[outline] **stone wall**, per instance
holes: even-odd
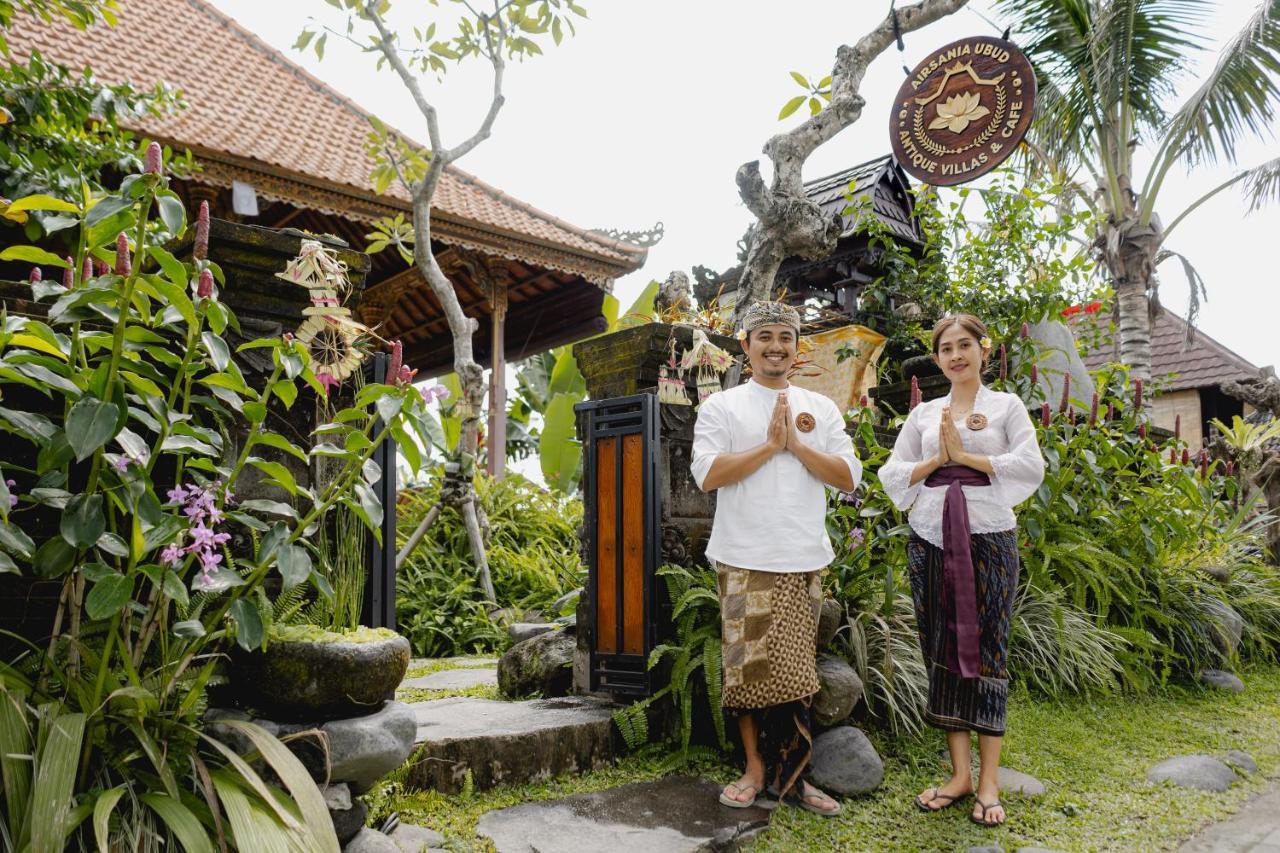
[[[1187,389],[1158,395],[1153,398],[1150,411],[1151,421],[1154,426],[1173,432],[1176,418],[1181,416],[1181,436],[1193,454],[1202,447],[1203,436],[1200,395],[1198,389]]]

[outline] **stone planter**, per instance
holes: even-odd
[[[934,361],[932,355],[925,354],[910,357],[902,361],[901,368],[904,379],[909,382],[912,377],[922,380],[929,377],[942,376],[942,371]]]
[[[277,720],[331,720],[376,712],[391,698],[404,676],[410,660],[410,644],[403,636],[396,635],[385,638],[361,642],[272,641],[265,650],[252,652],[234,651],[228,671],[232,695],[238,704],[260,711]]]

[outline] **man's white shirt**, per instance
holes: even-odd
[[[824,484],[789,451],[778,452],[744,480],[718,488],[716,513],[706,552],[709,560],[740,568],[774,572],[806,572],[822,569],[835,558],[825,525],[827,501]],[[691,460],[691,473],[701,489],[717,455],[747,451],[764,443],[779,392],[753,381],[712,395],[699,407]],[[855,488],[863,474],[850,437],[844,432],[845,420],[835,403],[823,395],[793,385],[785,389],[793,420],[807,412],[816,423],[812,432],[796,432],[800,441],[821,451],[841,457],[848,465]]]

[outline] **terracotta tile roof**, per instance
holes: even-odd
[[[139,119],[139,131],[189,147],[201,159],[222,160],[208,175],[211,184],[226,174],[226,166],[257,168],[329,190],[330,210],[369,221],[383,208],[408,210],[410,196],[398,185],[378,198],[368,177],[373,164],[365,149],[369,114],[203,0],[128,0],[120,5],[118,26],[79,31],[64,20],[49,24],[19,12],[9,32],[9,44],[18,57],[37,49],[46,59],[76,68],[91,66],[98,78],[111,83],[127,81],[147,89],[162,80],[182,90],[189,107],[173,116]],[[469,227],[542,246],[564,256],[558,267],[574,273],[574,256],[612,270],[611,278],[641,266],[646,250],[585,231],[518,200],[456,168],[444,175],[434,201],[433,220],[441,220],[441,239],[493,251],[480,236],[467,234]],[[345,193],[356,197],[355,209],[337,210]],[[258,191],[270,196],[271,181],[267,181]],[[453,221],[460,226],[453,235],[447,225]]]
[[[1184,319],[1161,307],[1153,322],[1151,343],[1152,353],[1151,377],[1158,380],[1168,379],[1168,384],[1161,386],[1170,391],[1215,387],[1225,380],[1258,376],[1259,368],[1202,332],[1197,331],[1193,340],[1186,341],[1187,324]],[[1119,332],[1115,332],[1098,347],[1084,355],[1085,364],[1092,371],[1108,362],[1118,360]],[[1092,321],[1105,333],[1112,321],[1111,315],[1103,311],[1092,315]]]

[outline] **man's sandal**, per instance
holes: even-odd
[[[994,828],[1002,825],[1003,821],[995,821],[987,819],[988,810],[998,807],[1003,808],[1003,804],[997,799],[989,803],[985,803],[980,799],[975,797],[975,802],[981,810],[982,818],[975,817],[971,811],[969,818],[972,822],[980,826],[988,828]]]
[[[839,815],[842,811],[842,805],[828,794],[811,785],[801,781],[798,786],[805,786],[809,792],[801,795],[794,788],[783,801],[789,804],[797,806],[814,814],[825,817],[833,817]],[[830,802],[835,805],[835,809],[824,809],[808,801],[812,799],[822,799]]]
[[[931,789],[933,793],[927,800],[923,800],[920,794],[913,799],[917,808],[926,813],[938,812],[965,801],[970,797],[969,793],[954,795],[941,794],[939,786]],[[946,801],[935,809],[930,804],[940,800]]]
[[[763,787],[750,783],[743,784],[736,781],[728,784],[720,794],[719,800],[721,804],[733,808],[748,808],[754,805]],[[727,793],[728,789],[733,789],[738,795],[750,790],[751,794],[750,800],[736,800]]]

